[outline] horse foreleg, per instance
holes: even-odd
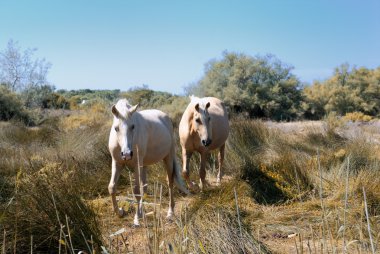
[[[138,219],[143,217],[143,207],[142,201],[143,203],[144,192],[145,192],[147,188],[146,183],[146,168],[142,167],[139,168],[141,169],[137,168],[135,170],[135,178],[134,195],[136,199],[137,203],[137,208],[134,219],[134,225],[136,225],[136,226],[140,225],[139,221],[140,220]]]
[[[112,160],[112,170],[110,182],[108,188],[110,194],[112,198],[113,209],[116,214],[120,217],[124,216],[125,212],[124,212],[123,208],[119,208],[117,203],[116,196],[117,184],[119,179],[120,173],[122,166],[114,160]]]
[[[200,182],[200,188],[202,192],[208,184],[206,180],[206,169],[205,171],[206,166],[207,156],[207,152],[202,152],[200,158],[200,166],[199,170]]]
[[[193,186],[193,185],[191,181],[190,180],[190,172],[189,165],[192,154],[192,152],[185,151],[187,150],[183,148],[182,150],[182,154],[183,166],[182,173],[183,177],[191,190]]]
[[[218,171],[217,180],[216,184],[219,185],[220,185],[222,177],[223,177],[223,171],[222,167],[223,167],[224,158],[225,144],[223,144],[220,148],[218,155],[218,168],[219,166]]]

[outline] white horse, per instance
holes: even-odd
[[[140,191],[139,178],[139,170],[141,175],[142,186],[146,189],[146,166],[156,163],[163,160],[166,167],[168,177],[170,205],[166,216],[170,217],[174,214],[173,181],[181,191],[187,194],[189,193],[181,176],[179,167],[176,161],[175,146],[173,135],[173,129],[171,121],[166,114],[158,110],[145,110],[138,112],[136,110],[139,105],[131,106],[126,99],[120,99],[112,108],[112,112],[114,116],[113,122],[109,138],[109,148],[112,158],[112,174],[108,188],[112,198],[113,208],[115,213],[122,217],[125,213],[123,209],[118,207],[116,196],[116,190],[120,172],[124,165],[134,169],[135,180],[134,189],[134,195],[139,205],[134,218],[134,224],[139,226],[139,219],[142,215],[142,208],[140,200],[143,195]],[[137,166],[140,165],[140,170]]]
[[[229,123],[226,109],[223,102],[217,98],[211,97],[200,98],[191,96],[191,102],[187,107],[181,119],[179,126],[179,130],[180,142],[182,147],[183,167],[182,173],[190,188],[193,184],[189,180],[189,161],[193,152],[196,151],[200,153],[201,159],[201,163],[199,171],[200,179],[200,186],[202,190],[206,183],[206,173],[205,168],[207,157],[210,151],[219,149],[218,160],[218,167],[217,184],[220,184],[223,173],[222,169],[224,158],[225,143],[229,134]]]

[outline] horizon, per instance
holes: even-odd
[[[47,80],[58,89],[73,90],[81,89],[126,91],[131,88],[148,85],[149,89],[183,95],[183,87],[198,81],[204,75],[204,65],[212,59],[221,59],[223,51],[243,53],[251,56],[273,54],[284,63],[294,66],[292,73],[298,77],[301,82],[311,83],[315,80],[323,81],[332,75],[335,68],[347,62],[350,66],[364,67],[372,69],[380,66],[380,16],[377,12],[380,8],[380,1],[370,0],[365,2],[349,1],[329,1],[307,2],[298,0],[257,2],[245,1],[232,2],[226,1],[197,1],[187,2],[165,1],[128,2],[124,1],[70,1],[60,2],[23,0],[0,2],[0,51],[4,50],[9,40],[17,41],[21,48],[39,48],[34,56],[45,59],[52,64]]]

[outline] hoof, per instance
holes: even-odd
[[[169,213],[166,218],[166,224],[170,224],[174,222],[175,218],[174,214],[169,215]]]
[[[191,193],[194,193],[199,191],[199,185],[197,183],[193,182],[189,182],[188,186]]]
[[[124,209],[123,208],[119,208],[118,210],[118,214],[119,218],[120,218],[124,217],[125,213]]]
[[[205,180],[203,184],[201,180],[200,183],[200,187],[199,185],[201,192],[206,190],[207,188],[211,186],[208,182],[208,181]]]
[[[131,227],[135,229],[136,228],[140,228],[141,226],[142,225],[133,223]]]
[[[134,218],[133,226],[134,228],[139,227],[140,227],[140,224],[138,219]]]
[[[166,218],[169,219],[170,219],[174,217],[174,213],[172,211],[168,211]]]

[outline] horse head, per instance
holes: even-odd
[[[116,133],[118,143],[121,149],[121,156],[123,160],[128,160],[132,159],[133,153],[133,138],[136,127],[132,117],[133,113],[137,110],[138,104],[134,106],[130,105],[127,100],[123,99],[117,102],[116,105],[112,105],[112,112],[114,116],[113,126],[112,127]]]
[[[195,101],[194,106],[194,111],[192,121],[193,130],[197,133],[201,141],[202,145],[206,147],[210,145],[212,141],[212,137],[211,118],[208,109],[210,106],[210,102],[204,103],[201,101]]]

